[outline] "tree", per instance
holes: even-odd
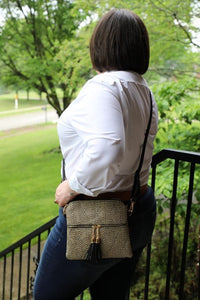
[[[35,88],[41,93],[45,93],[48,101],[56,110],[59,116],[63,109],[67,107],[71,100],[75,91],[74,88],[69,87],[69,79],[74,77],[74,69],[76,65],[81,63],[82,58],[77,56],[76,49],[81,46],[82,40],[75,36],[76,31],[81,23],[85,18],[85,14],[77,9],[71,1],[63,0],[52,1],[40,0],[41,1],[19,0],[15,1],[9,0],[4,0],[0,2],[1,7],[6,11],[6,23],[1,27],[0,40],[0,59],[6,67],[2,73],[4,81],[8,82],[12,82],[16,80],[25,82],[26,86]],[[63,60],[59,53],[63,53],[63,47],[65,47],[67,55],[69,59],[69,67],[63,66]],[[63,107],[59,101],[57,88],[61,89]],[[74,60],[74,66],[70,65],[72,60]],[[67,45],[67,50],[65,40],[69,41]],[[76,39],[76,47],[73,40],[73,39]]]
[[[195,40],[195,33],[198,29],[198,25],[195,26],[193,21],[195,16],[199,15],[200,9],[200,5],[195,1],[188,0],[184,1],[172,1],[148,0],[149,4],[152,8],[151,18],[148,21],[148,26],[150,34],[152,49],[151,65],[150,69],[151,73],[153,71],[158,75],[165,78],[177,78],[194,75],[200,72],[199,58],[196,60],[193,54],[194,49],[197,51],[195,56],[199,57],[200,50],[200,41],[198,45]]]

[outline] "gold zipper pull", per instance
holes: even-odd
[[[101,240],[100,235],[100,229],[101,225],[96,225],[96,241],[94,241],[98,244],[99,244]]]
[[[95,243],[96,239],[96,225],[93,225],[92,228],[92,234],[91,239],[91,243]]]

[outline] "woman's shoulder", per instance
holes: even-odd
[[[108,86],[111,85],[111,86],[115,83],[116,79],[112,75],[113,72],[102,72],[104,73],[100,73],[95,76],[89,80],[86,84],[86,85],[97,84],[107,84]]]
[[[113,76],[112,73],[113,72],[103,72],[105,73],[100,73],[95,76],[87,81],[85,85],[83,87],[79,95],[80,96],[84,95],[85,93],[89,94],[91,93],[95,93],[95,94],[103,92],[110,91],[114,92],[116,86],[119,81],[119,79]]]

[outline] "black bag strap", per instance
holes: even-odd
[[[150,97],[150,114],[148,123],[143,144],[142,151],[138,168],[136,171],[134,179],[134,181],[131,193],[131,203],[132,201],[135,205],[138,196],[140,195],[140,173],[143,163],[145,152],[148,136],[151,124],[152,116],[153,106],[152,102],[152,98],[151,91],[149,91]]]
[[[65,167],[65,160],[63,157],[62,162],[62,181],[66,180]]]

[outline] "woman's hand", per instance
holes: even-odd
[[[78,193],[77,193],[71,189],[69,185],[68,180],[64,180],[63,182],[59,184],[56,190],[55,195],[55,200],[54,202],[58,204],[60,207],[64,207],[67,203],[71,201],[74,197],[78,195]]]

